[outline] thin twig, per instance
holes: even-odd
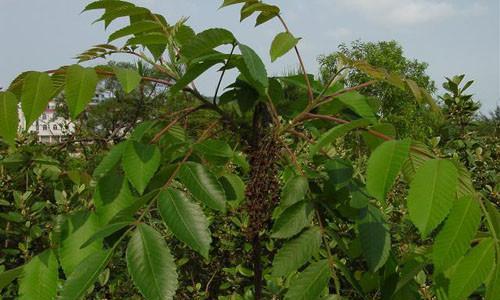
[[[323,242],[324,245],[326,249],[328,263],[329,265],[329,270],[332,278],[333,278],[337,295],[340,296],[340,283],[337,275],[335,271],[335,264],[332,253],[331,252],[328,241],[326,237],[325,227],[324,227],[321,214],[317,208],[316,210],[316,215],[317,217],[321,235]]]
[[[303,60],[297,46],[293,46],[298,60],[300,65],[301,70],[304,76],[305,81],[308,89],[308,95],[309,103],[312,103],[314,100],[314,96],[312,88]],[[277,16],[280,21],[287,32],[290,33],[290,31],[287,25],[282,16],[278,14]]]
[[[222,72],[217,85],[214,95],[212,103],[215,105],[217,104],[216,102],[219,90],[223,79],[226,71],[227,70],[227,66],[229,63],[231,59],[233,54],[236,47],[236,46],[235,42],[232,46],[232,48],[228,58],[223,67]]]
[[[330,102],[336,98],[340,96],[348,93],[354,91],[367,87],[374,84],[378,82],[377,80],[371,80],[369,81],[364,83],[356,86],[350,87],[343,89],[338,92],[331,95],[329,95],[316,102],[313,108],[315,108],[319,106],[327,103]]]
[[[154,144],[158,142],[162,136],[166,133],[176,124],[182,119],[192,113],[202,108],[205,105],[201,105],[201,106],[191,108],[187,110],[181,115],[177,117],[168,124],[159,132],[154,136],[150,142],[150,144]]]
[[[285,148],[289,154],[292,161],[292,162],[303,177],[305,175],[304,171],[298,162],[297,158],[295,154],[289,147],[285,142],[282,142],[282,144]]]

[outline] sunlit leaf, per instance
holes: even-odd
[[[112,250],[98,250],[88,256],[79,264],[75,270],[67,279],[63,286],[63,287],[59,300],[78,300],[83,298],[97,279],[99,275],[105,268],[112,256],[113,252]]]
[[[157,22],[148,20],[142,20],[144,21],[135,22],[121,29],[116,31],[110,35],[109,34],[108,43],[120,38],[130,35],[134,35],[149,32],[154,31],[161,28],[161,27]]]
[[[495,242],[491,239],[485,239],[478,245],[471,249],[463,259],[459,262],[450,278],[449,295],[450,299],[465,299],[481,285],[487,278],[494,266],[495,254]]]
[[[116,172],[112,172],[101,178],[98,182],[93,197],[93,202],[96,208],[96,212],[101,224],[107,224],[117,213],[133,204],[136,200],[131,193],[128,182],[122,175]]]
[[[46,108],[49,101],[50,101],[53,94],[54,87],[51,79],[49,75],[45,73],[35,72],[29,72],[26,76],[23,81],[21,100],[21,105],[26,121],[26,128],[29,128],[34,121],[41,115]]]
[[[157,146],[153,145],[145,144],[134,141],[128,142],[128,144],[123,154],[122,163],[123,168],[127,177],[136,190],[142,195],[146,189],[147,185],[157,170],[160,164],[161,155]]]
[[[211,236],[208,226],[208,222],[200,206],[196,203],[191,201],[183,192],[172,189],[168,189],[160,194],[158,201],[158,207],[162,218],[174,235],[180,240],[184,242],[194,250],[200,253],[203,257],[208,258],[211,241]]]
[[[82,249],[81,245],[89,239],[100,227],[98,218],[95,214],[81,211],[68,218],[62,226],[61,241],[61,245],[59,249],[59,260],[66,276],[69,276],[86,257],[102,249],[102,244],[100,241],[96,241]]]
[[[142,79],[141,75],[137,72],[137,70],[126,68],[120,68],[116,67],[113,69],[116,75],[116,76],[122,87],[125,92],[128,93],[132,92],[134,89],[138,87]]]
[[[218,28],[212,28],[204,31],[198,34],[180,50],[182,54],[189,59],[193,59],[202,55],[210,51],[219,46],[226,44],[231,44],[235,43],[236,39],[230,31],[224,29]]]
[[[175,263],[168,247],[161,234],[145,224],[139,224],[128,244],[126,255],[128,269],[134,283],[145,298],[149,300],[168,299],[173,299],[177,285],[177,276]]]
[[[0,92],[0,136],[6,141],[11,144],[14,144],[17,135],[17,131],[19,123],[18,112],[18,102],[16,97],[13,93],[9,92]]]
[[[19,299],[24,300],[30,300],[34,299],[41,300],[50,300],[55,299],[57,289],[58,273],[58,265],[56,257],[52,250],[47,250],[42,253],[32,258],[30,262],[25,265],[19,283]]]
[[[221,211],[225,211],[225,196],[224,189],[213,174],[202,165],[192,162],[190,162],[183,165],[180,170],[178,176],[180,180],[188,189],[191,194],[197,199],[210,207]]]
[[[444,219],[448,214],[452,206],[455,199],[458,181],[457,170],[451,161],[434,159],[426,162],[418,170],[413,180],[410,184],[410,188],[407,201],[410,219],[420,231],[422,237],[428,236]]]
[[[316,255],[319,251],[321,243],[321,236],[319,228],[315,227],[307,230],[302,233],[296,238],[285,243],[278,251],[274,258],[272,272],[274,276],[287,276],[301,267],[314,255]]]
[[[274,39],[271,46],[270,53],[271,59],[273,62],[280,57],[284,55],[294,48],[300,40],[300,38],[295,38],[291,33],[287,32],[282,32],[277,35]]]
[[[66,72],[66,78],[65,97],[71,117],[74,119],[82,112],[95,95],[95,91],[98,81],[98,76],[93,68],[85,68],[78,65],[69,66]]]
[[[98,180],[104,176],[112,170],[120,161],[125,150],[127,146],[127,142],[124,142],[114,146],[104,157],[99,164],[95,169],[93,173],[93,179]]]
[[[366,186],[369,193],[380,201],[385,201],[386,195],[391,189],[403,165],[409,154],[411,140],[398,141],[394,140],[392,141],[388,141],[376,148],[369,158],[367,169],[367,181]]]
[[[470,246],[471,241],[475,235],[481,220],[481,213],[479,205],[473,197],[469,196],[455,201],[448,217],[443,227],[437,236],[433,248],[433,260],[436,272],[443,271],[454,264],[466,253]]]

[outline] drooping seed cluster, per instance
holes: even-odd
[[[249,157],[251,169],[250,174],[250,179],[246,189],[246,210],[249,215],[249,226],[247,230],[247,238],[251,240],[258,235],[261,230],[268,226],[274,207],[279,203],[280,193],[280,186],[278,176],[278,172],[279,168],[278,163],[281,151],[280,145],[276,138],[272,135],[266,135],[252,147],[249,150]]]

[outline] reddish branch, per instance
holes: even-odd
[[[320,119],[330,121],[332,121],[339,124],[346,124],[351,123],[350,121],[342,119],[333,116],[314,114],[310,113],[306,113],[304,119],[302,120],[315,119]],[[367,132],[386,141],[393,140],[393,138],[377,131],[371,130],[369,129],[365,129]]]
[[[316,114],[309,113],[305,113],[303,117],[300,121],[304,121],[308,120],[319,119],[328,121],[332,121],[339,124],[346,124],[351,123],[350,121],[342,119],[332,116]],[[386,135],[380,132],[374,130],[368,129],[367,128],[361,130],[364,130],[372,135],[377,137],[386,141],[394,140],[395,138]],[[416,147],[412,146],[409,148],[414,152],[422,154],[426,156],[429,156],[429,154]]]
[[[374,84],[378,82],[377,80],[372,80],[356,86],[355,86],[347,88],[341,90],[336,93],[327,96],[318,101],[313,107],[317,107],[324,104],[329,102],[340,96],[348,93],[354,91],[367,87]]]

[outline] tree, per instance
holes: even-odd
[[[424,89],[427,93],[432,94],[436,92],[435,84],[427,73],[428,64],[420,61],[407,58],[404,54],[403,48],[396,41],[364,42],[357,40],[348,45],[342,43],[339,47],[339,51],[328,55],[319,57],[321,68],[320,72],[323,81],[328,81],[331,77],[342,69],[341,56],[358,61],[364,61],[373,66],[380,67],[413,80],[416,84]],[[419,139],[423,139],[431,136],[433,127],[436,121],[426,108],[417,104],[413,94],[407,90],[402,90],[387,83],[382,82],[362,89],[364,94],[377,98],[379,107],[378,112],[382,118],[398,128],[398,134],[402,137],[413,137]],[[369,76],[358,70],[350,69],[342,79],[347,86],[356,86],[369,80]]]
[[[84,112],[100,80],[116,77],[124,90],[132,91],[144,82],[158,83],[168,88],[169,97],[189,95],[186,107],[172,112],[169,117],[139,122],[120,144],[114,145],[84,182],[65,170],[57,174],[49,173],[58,187],[64,186],[60,176],[69,178],[75,191],[85,190],[92,195],[74,197],[53,214],[47,231],[35,238],[46,242],[38,247],[21,246],[23,253],[12,260],[7,271],[0,274],[1,289],[7,284],[12,295],[27,299],[79,299],[122,278],[125,265],[130,280],[145,299],[273,299],[316,299],[345,297],[351,299],[441,297],[460,300],[476,293],[494,299],[498,285],[498,211],[480,197],[468,180],[470,174],[459,162],[438,156],[421,144],[387,135],[377,129],[383,126],[369,98],[358,91],[382,81],[410,91],[419,99],[426,90],[410,79],[363,62],[344,59],[346,66],[365,72],[373,79],[355,86],[319,81],[307,73],[300,55],[300,40],[292,34],[277,6],[251,0],[224,0],[223,6],[242,4],[241,20],[257,14],[257,26],[273,19],[282,23],[284,32],[278,33],[270,48],[272,61],[292,51],[298,57],[300,75],[269,77],[261,58],[227,29],[212,28],[196,34],[183,20],[173,24],[146,8],[124,1],[93,1],[83,10],[101,10],[103,14],[99,21],[109,24],[121,17],[128,17],[124,27],[110,35],[110,42],[119,37],[127,37],[123,48],[108,44],[96,46],[80,56],[81,61],[123,52],[138,57],[161,72],[161,77],[142,76],[135,70],[124,71],[101,67],[66,66],[47,72],[31,71],[20,75],[0,97],[1,135],[10,148],[3,152],[2,164],[23,168],[24,140],[16,138],[18,100],[29,122],[38,117],[49,99],[63,91],[70,116],[75,120]],[[17,221],[14,209],[29,217],[32,207],[27,208],[25,198],[6,189],[7,208],[2,207],[2,229]],[[349,149],[351,156],[370,154],[366,167],[336,151],[335,146],[344,136],[362,134],[364,142]],[[203,96],[191,82],[216,64],[221,74],[214,82],[214,95]],[[391,194],[399,177],[408,187],[406,201],[394,202]],[[220,96],[221,82],[228,69],[236,69],[240,76]],[[204,111],[211,111],[196,130],[190,130],[192,117]],[[27,193],[31,186],[20,181],[19,169],[7,170],[17,176],[15,188]],[[285,99],[285,85],[292,85],[302,91],[287,94],[298,99]],[[230,53],[218,51],[223,44],[231,47]],[[425,97],[426,105],[436,107],[429,97]],[[40,160],[28,156],[31,162],[40,165]],[[128,285],[125,296],[135,293]],[[390,222],[397,217],[406,222]]]

